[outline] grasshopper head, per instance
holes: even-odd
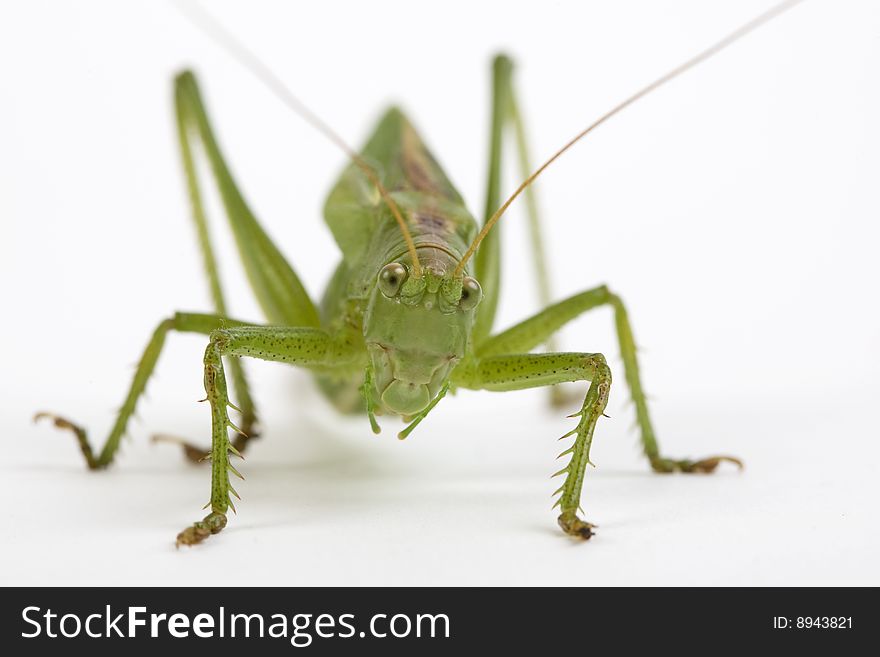
[[[471,277],[452,277],[455,261],[435,260],[425,264],[419,277],[414,275],[412,267],[405,258],[386,265],[379,272],[364,319],[364,335],[373,366],[376,391],[386,410],[408,417],[423,410],[439,392],[455,365],[464,355],[477,307],[482,295],[479,284]]]

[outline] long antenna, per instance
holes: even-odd
[[[475,252],[482,241],[516,198],[547,168],[563,154],[590,132],[638,100],[690,69],[703,62],[762,25],[799,4],[803,0],[789,0],[780,3],[732,32],[724,38],[641,89],[611,109],[579,133],[555,153],[518,186],[515,192],[501,205],[487,221],[462,258],[455,269],[454,276],[461,276],[465,265]]]
[[[178,0],[173,3],[178,10],[200,30],[234,58],[290,109],[341,149],[366,176],[377,189],[396,221],[404,238],[412,263],[415,276],[421,276],[421,268],[414,242],[398,206],[380,180],[375,170],[359,155],[327,124],[296,97],[267,64],[196,2],[183,2]]]

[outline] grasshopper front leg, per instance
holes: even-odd
[[[249,357],[315,368],[341,368],[352,359],[356,351],[351,341],[335,337],[320,329],[280,327],[254,327],[250,326],[212,331],[204,357],[204,388],[211,408],[212,442],[210,455],[211,465],[211,494],[209,504],[212,512],[178,534],[176,545],[194,545],[226,527],[228,507],[236,510],[229,495],[239,496],[229,482],[229,472],[242,477],[230,462],[230,455],[241,456],[229,441],[228,428],[240,431],[230,420],[228,414],[229,403],[223,360],[226,356]]]
[[[463,363],[457,368],[454,384],[462,387],[495,391],[509,391],[576,381],[590,381],[590,386],[580,411],[570,416],[579,418],[576,427],[561,438],[575,436],[574,444],[559,456],[571,455],[568,464],[553,476],[565,476],[564,482],[554,494],[559,496],[553,507],[560,506],[559,526],[569,535],[588,540],[593,534],[594,525],[578,517],[582,487],[596,423],[606,407],[611,384],[611,372],[602,354],[577,353],[553,353],[549,354],[525,354],[490,356]]]

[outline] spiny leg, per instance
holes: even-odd
[[[204,387],[211,408],[212,442],[210,455],[211,465],[211,494],[209,504],[211,513],[178,534],[176,545],[193,545],[222,530],[226,524],[226,512],[229,507],[235,510],[229,495],[239,496],[229,482],[229,472],[241,476],[230,462],[230,455],[241,455],[229,441],[228,428],[240,431],[230,420],[228,414],[229,402],[223,362],[224,357],[248,357],[309,367],[326,369],[347,367],[358,368],[364,365],[356,361],[356,350],[350,340],[334,338],[323,330],[311,328],[265,327],[249,327],[218,329],[212,332],[204,357]]]
[[[569,535],[588,540],[593,534],[594,525],[577,516],[586,467],[589,462],[590,449],[596,423],[606,407],[611,384],[611,373],[602,354],[574,353],[552,353],[547,354],[522,354],[479,357],[462,363],[453,373],[453,385],[474,389],[505,391],[553,385],[565,382],[589,381],[590,385],[580,410],[571,416],[579,418],[576,427],[561,438],[575,437],[573,445],[561,453],[560,457],[571,455],[567,465],[553,476],[566,476],[561,487],[553,494],[559,496],[553,507],[560,506],[559,526]]]
[[[547,338],[576,317],[594,308],[609,304],[614,309],[616,330],[624,366],[625,377],[633,400],[643,450],[653,469],[658,472],[710,473],[716,469],[721,462],[727,461],[742,467],[741,460],[728,456],[715,456],[703,459],[672,459],[661,456],[641,382],[636,347],[626,310],[620,298],[604,285],[568,298],[550,306],[543,311],[499,334],[490,338],[476,348],[476,356],[481,357],[530,350],[546,342]]]
[[[732,463],[742,470],[743,464],[740,459],[730,456],[714,456],[695,460],[689,459],[670,459],[662,456],[649,414],[646,397],[642,387],[637,356],[637,349],[626,309],[620,297],[604,288],[607,294],[608,302],[614,309],[616,330],[627,382],[636,414],[643,450],[655,472],[666,473],[678,472],[691,473],[713,473],[722,462]]]
[[[189,333],[209,334],[222,326],[245,326],[244,322],[225,319],[216,315],[193,313],[176,313],[173,317],[163,320],[156,328],[137,366],[133,380],[113,426],[99,453],[96,455],[89,441],[85,429],[63,417],[43,412],[36,414],[35,420],[46,419],[52,420],[56,427],[72,431],[76,437],[89,469],[103,469],[111,464],[120,444],[128,423],[155,367],[169,331]]]

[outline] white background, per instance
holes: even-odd
[[[200,404],[202,337],[172,336],[117,464],[104,474],[87,473],[71,437],[29,420],[38,408],[59,411],[88,425],[96,444],[105,436],[143,346],[156,323],[173,311],[210,309],[180,174],[171,104],[171,77],[182,66],[196,67],[223,147],[249,200],[315,296],[320,292],[339,254],[319,216],[323,198],[345,161],[339,152],[289,111],[165,2],[5,2],[0,13],[0,294],[3,520],[0,530],[3,584],[880,584],[876,414],[880,336],[876,288],[880,167],[880,14],[875,3],[809,1],[615,118],[549,169],[539,183],[557,298],[607,281],[629,304],[662,448],[670,456],[740,455],[748,468],[705,477],[653,476],[638,453],[608,310],[596,311],[564,331],[564,348],[608,353],[619,383],[597,434],[582,505],[600,533],[585,545],[560,534],[550,508],[557,437],[573,425],[546,406],[542,391],[496,394],[464,392],[446,400],[405,444],[395,440],[396,424],[375,438],[364,419],[338,419],[303,373],[274,364],[248,363],[266,431],[243,465],[242,500],[226,531],[196,549],[174,551],[174,534],[198,517],[209,492],[208,470],[185,465],[175,449],[147,444],[155,430],[207,441],[208,409]],[[262,55],[297,94],[353,144],[360,144],[387,103],[402,103],[475,212],[482,210],[488,123],[489,57],[503,48],[519,62],[516,79],[536,156],[550,153],[611,105],[768,7],[770,2],[508,2],[210,3],[212,12]],[[507,217],[502,326],[537,310],[524,226],[517,208]],[[224,223],[215,212],[213,227],[235,316],[259,321]]]

